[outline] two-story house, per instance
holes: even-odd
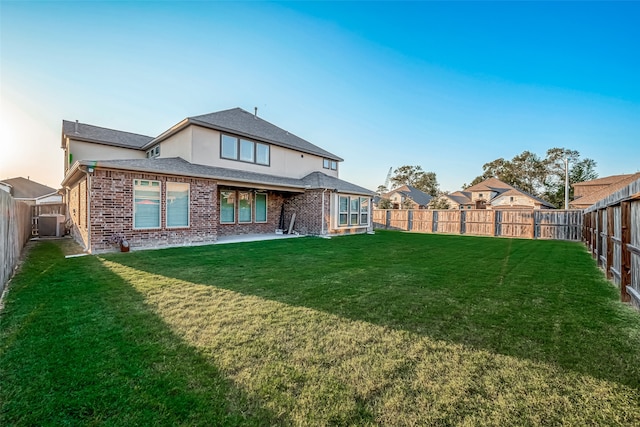
[[[331,235],[361,233],[372,230],[371,211],[371,191],[338,178],[341,158],[240,108],[236,108],[185,119],[156,137],[146,136],[63,120],[62,145],[64,152],[65,176],[62,183],[75,237],[92,253],[112,250],[111,236],[124,235],[134,249],[214,243],[219,237],[242,234],[265,234],[289,228],[306,235]]]
[[[555,208],[551,203],[518,189],[496,178],[490,178],[486,180],[460,191],[441,196],[447,200],[451,209],[553,209]]]
[[[403,185],[384,194],[380,197],[390,200],[393,209],[427,209],[427,207],[432,198],[430,195],[410,185]]]

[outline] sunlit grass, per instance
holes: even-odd
[[[231,425],[640,425],[640,315],[616,301],[616,290],[605,281],[582,246],[573,243],[384,233],[329,240],[309,239],[152,251],[64,260],[50,243],[39,244],[12,286],[5,312],[1,315],[0,392],[1,424]]]

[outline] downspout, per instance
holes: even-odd
[[[87,176],[87,236],[87,247],[86,249],[88,253],[91,253],[91,244],[92,240],[91,231],[91,183],[92,185],[91,179],[94,168],[93,166],[89,166],[81,169]]]
[[[324,216],[325,216],[324,210],[325,202],[325,191],[329,190],[326,187],[322,192],[322,202],[321,221],[321,236],[324,236],[325,234],[324,226],[325,222]]]

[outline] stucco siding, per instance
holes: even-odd
[[[190,126],[173,135],[160,143],[160,153],[159,157],[164,158],[180,157],[189,162],[200,164],[207,164],[193,158],[192,141],[192,127]]]
[[[143,151],[132,149],[117,147],[94,143],[90,143],[82,141],[70,140],[68,145],[67,162],[67,168],[68,166],[68,156],[71,155],[71,164],[80,160],[115,160],[128,159],[145,158],[147,154]]]

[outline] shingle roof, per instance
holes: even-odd
[[[178,157],[173,158],[139,159],[92,161],[80,161],[81,165],[127,170],[197,177],[257,185],[284,187],[301,190],[310,189],[336,189],[342,193],[347,193],[373,195],[371,191],[339,179],[328,176],[320,172],[314,172],[300,179],[284,177],[240,170],[194,164]]]
[[[419,205],[424,206],[428,205],[432,198],[430,195],[420,190],[415,187],[408,185],[404,185],[386,193],[385,196],[387,196],[393,193],[398,192],[409,198]]]
[[[47,195],[49,195],[56,192],[57,190],[53,188],[22,177],[17,177],[15,178],[7,179],[0,181],[11,186],[11,194],[14,198],[27,199],[35,199]]]
[[[636,174],[620,175],[613,176],[621,178],[619,180],[615,181],[608,186],[591,194],[581,197],[571,202],[570,201],[570,206],[581,208],[585,208],[590,206],[611,194],[625,187],[640,178],[640,172],[634,173]],[[602,177],[602,180],[607,179]],[[611,178],[613,177],[606,177]]]
[[[514,187],[496,178],[488,178],[488,179],[470,187],[467,188],[463,191],[467,192],[488,191],[486,190],[496,191],[500,193],[509,189],[513,189]]]
[[[219,130],[228,131],[243,136],[249,137],[296,150],[329,158],[338,161],[342,161],[343,159],[291,133],[272,124],[263,119],[240,108],[226,110],[187,118],[189,122],[207,127],[212,127]]]
[[[614,175],[581,182],[572,184],[573,187],[579,186],[589,186],[598,185],[596,186],[605,185],[610,185],[618,182],[622,180],[630,177],[635,174],[622,174],[620,175]]]
[[[87,124],[63,120],[63,135],[72,139],[81,140],[126,148],[141,149],[144,145],[153,140],[153,137],[115,130]],[[76,123],[77,125],[77,133],[76,130]]]
[[[310,187],[307,188],[320,189],[334,189],[341,193],[347,193],[363,195],[373,196],[374,192],[356,185],[325,174],[317,171],[309,174],[300,180]]]
[[[456,192],[445,195],[452,200],[456,203],[461,204],[468,204],[472,203],[470,196],[470,194],[468,195],[461,191],[456,191]]]

